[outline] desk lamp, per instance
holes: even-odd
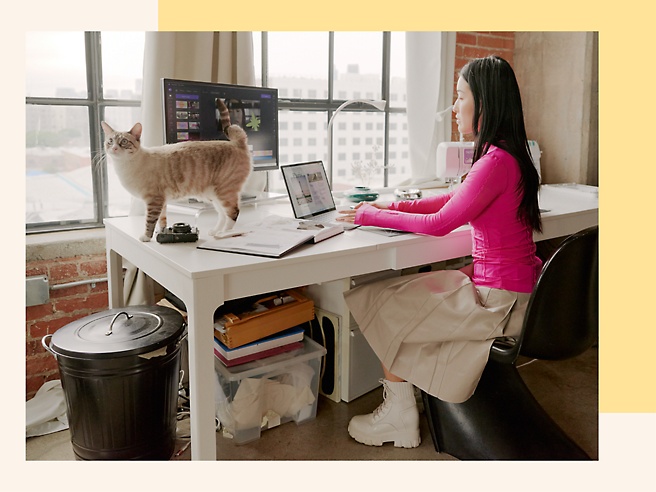
[[[342,111],[346,107],[352,104],[359,103],[367,104],[374,107],[380,111],[384,110],[386,106],[386,100],[357,99],[349,100],[340,105],[334,112],[329,120],[327,129],[328,131],[328,160],[330,172],[330,178],[329,180],[332,187],[333,162],[332,161],[332,130],[333,122],[338,113]]]

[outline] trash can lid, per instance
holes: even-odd
[[[50,347],[58,355],[86,358],[109,358],[145,354],[166,346],[182,336],[186,327],[182,315],[176,310],[161,306],[131,306],[122,308],[107,310],[77,320],[57,330],[53,335]]]

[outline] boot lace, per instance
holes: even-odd
[[[385,380],[380,378],[379,382],[381,382],[383,386],[383,401],[373,412],[373,419],[376,420],[382,417],[387,413],[387,409],[389,406],[391,401],[388,397],[388,393],[392,393]]]

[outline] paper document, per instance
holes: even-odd
[[[315,224],[310,221],[305,221],[275,216],[270,216],[261,222],[231,230],[222,237],[206,241],[198,245],[198,249],[203,249],[277,258],[306,243],[316,243],[343,232],[344,228],[340,225],[323,225]]]

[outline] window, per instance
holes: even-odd
[[[144,39],[144,32],[27,32],[26,38],[26,232],[34,232],[100,226],[104,217],[127,214],[131,198],[118,182],[114,174],[93,157],[101,155],[102,137],[100,127],[100,120],[111,122],[115,128],[128,129],[139,120]]]
[[[111,167],[100,162],[103,137],[99,122],[105,120],[117,129],[127,130],[139,121],[145,32],[26,32],[26,227],[28,233],[102,226],[103,218],[128,214],[131,198],[118,181]],[[333,166],[328,168],[336,191],[353,187],[352,163],[372,154],[382,169],[371,179],[370,186],[396,186],[408,177],[402,170],[409,169],[406,134],[407,122],[405,99],[405,35],[397,32],[253,32],[257,84],[279,88],[279,119],[281,164],[318,159],[328,161],[327,124],[335,109],[345,101],[356,98],[385,99],[388,107],[382,112],[365,104],[349,106],[336,117],[333,129]],[[279,172],[269,172],[269,190],[283,192],[285,188]]]
[[[257,84],[278,88],[280,100],[281,165],[320,158],[327,164],[328,154],[327,123],[334,110],[346,100],[363,98],[370,99],[385,99],[388,105],[383,113],[366,104],[348,106],[335,119],[333,126],[333,167],[326,170],[332,177],[333,189],[337,191],[353,188],[354,180],[352,164],[366,156],[379,162],[380,170],[370,181],[371,186],[396,186],[409,177],[398,170],[409,169],[407,140],[403,140],[402,129],[407,127],[405,84],[405,33],[395,32],[270,32],[254,34],[254,41]],[[288,124],[293,128],[303,125],[305,147],[288,147],[292,141],[283,138],[288,132]],[[269,190],[284,192],[284,184],[278,172],[269,174]],[[392,156],[406,156],[404,160],[398,160]],[[292,157],[293,161],[285,161],[285,156]]]

